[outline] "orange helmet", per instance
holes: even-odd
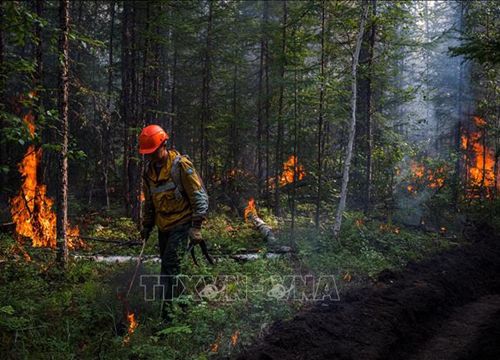
[[[139,154],[150,154],[156,151],[169,137],[167,133],[158,125],[149,125],[143,129],[139,137]]]

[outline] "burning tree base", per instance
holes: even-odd
[[[270,242],[272,242],[271,243],[276,241],[276,239],[273,232],[271,227],[263,221],[260,217],[251,215],[249,215],[248,219],[255,227],[261,234],[265,241]]]
[[[267,224],[258,216],[257,211],[255,206],[255,202],[254,198],[251,198],[248,203],[248,206],[244,209],[244,215],[245,221],[252,223],[255,227],[261,234],[265,241],[272,243],[276,241],[274,234],[271,227]]]

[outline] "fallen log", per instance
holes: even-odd
[[[247,220],[252,223],[255,227],[261,234],[265,241],[269,242],[271,243],[276,241],[276,239],[273,232],[271,227],[262,220],[257,214],[252,214],[252,213],[248,215]]]
[[[230,258],[239,261],[250,261],[264,258],[269,259],[278,258],[286,255],[292,253],[291,247],[282,246],[270,252],[251,252],[231,254],[232,253],[220,253],[210,254],[216,259]],[[118,263],[135,262],[138,260],[138,256],[119,255],[94,255],[72,254],[73,257],[78,260],[91,260],[103,263]],[[159,256],[153,255],[142,256],[142,263],[159,263],[161,260]]]

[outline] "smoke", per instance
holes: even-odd
[[[456,151],[456,136],[458,124],[468,115],[472,113],[472,105],[469,82],[469,67],[461,57],[451,57],[448,52],[450,47],[459,45],[459,32],[462,27],[463,11],[463,4],[455,1],[415,1],[411,10],[416,19],[411,26],[410,33],[412,37],[411,41],[416,42],[416,46],[410,46],[406,49],[407,55],[402,65],[402,82],[404,90],[414,90],[414,98],[401,106],[400,112],[403,116],[406,127],[403,135],[408,144],[414,149],[415,154],[412,158],[407,157],[399,164],[400,172],[395,193],[399,220],[407,224],[419,225],[425,217],[430,218],[430,213],[426,203],[438,192],[438,187],[419,187],[418,191],[411,191],[408,187],[412,174],[410,164],[414,161],[424,162],[427,158],[435,162],[441,160],[445,163],[453,164],[453,155]]]
[[[413,100],[403,106],[403,112],[408,119],[409,129],[407,135],[409,140],[429,155],[436,155],[447,154],[445,147],[445,140],[454,129],[457,123],[463,115],[460,102],[469,89],[467,71],[462,58],[449,56],[448,51],[449,47],[457,46],[459,42],[457,30],[461,28],[461,4],[453,1],[416,1],[413,10],[416,20],[412,28],[413,40],[421,44],[415,48],[407,48],[408,54],[403,69],[403,83],[405,88],[414,88],[415,96]]]

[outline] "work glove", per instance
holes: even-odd
[[[203,224],[203,219],[198,217],[194,217],[191,223],[191,227],[188,234],[192,242],[192,243],[196,245],[202,243],[203,239],[201,232],[202,222]]]
[[[140,233],[141,239],[142,240],[145,242],[148,240],[152,231],[152,228],[148,227],[146,227],[142,229]]]
[[[201,228],[191,227],[189,230],[188,234],[191,240],[194,244],[198,244],[202,242],[203,238],[201,232]]]

